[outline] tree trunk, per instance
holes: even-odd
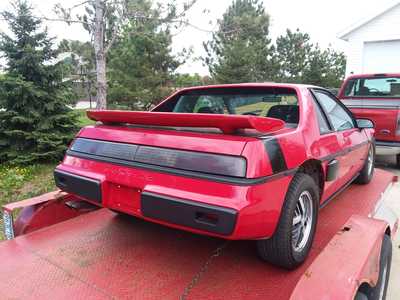
[[[104,46],[104,8],[104,0],[95,0],[95,17],[94,40],[94,45],[96,60],[96,74],[97,84],[96,109],[102,110],[107,108],[107,92],[106,69],[106,58]]]

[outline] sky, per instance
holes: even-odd
[[[264,0],[264,6],[271,19],[270,30],[272,40],[285,33],[287,28],[294,30],[298,29],[309,34],[313,43],[317,43],[324,48],[330,46],[337,50],[347,52],[346,42],[337,38],[338,34],[353,24],[370,17],[400,0],[333,0],[329,1],[319,0]],[[224,12],[232,2],[232,0],[197,0],[196,5],[192,7],[187,16],[189,22],[202,30],[197,29],[189,26],[174,35],[172,49],[174,53],[178,53],[183,47],[194,49],[193,59],[186,62],[178,71],[182,73],[198,73],[202,75],[208,75],[208,69],[196,58],[204,54],[202,43],[210,39],[212,31],[216,29],[216,20],[221,17]],[[61,22],[47,22],[50,34],[60,40],[64,38],[69,39],[75,39],[84,41],[90,38],[81,25],[77,24],[69,26]],[[83,1],[81,0],[31,0],[36,14],[45,16],[49,18],[56,16],[53,10],[55,4],[61,2],[64,7],[70,7]],[[0,0],[0,11],[10,8],[10,0]],[[8,31],[5,23],[0,21],[0,31]],[[180,4],[186,0],[175,0]],[[202,13],[207,8],[208,13]],[[161,0],[166,2],[169,0]]]

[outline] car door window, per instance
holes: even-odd
[[[340,131],[350,129],[355,127],[353,119],[351,115],[342,107],[338,101],[331,96],[326,93],[319,91],[314,91],[315,96],[317,97],[318,101],[324,110],[328,117],[333,127],[336,131]]]
[[[313,100],[314,107],[318,121],[319,126],[320,134],[324,134],[330,132],[331,130],[328,122],[326,117],[320,107],[319,104],[314,101]]]

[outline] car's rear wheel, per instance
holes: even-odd
[[[369,147],[367,159],[366,159],[363,167],[361,170],[359,175],[355,181],[356,183],[361,184],[368,184],[371,180],[373,176],[375,164],[375,144],[371,143],[370,147]]]
[[[257,247],[259,255],[262,259],[275,265],[288,269],[292,269],[303,263],[309,252],[314,237],[317,220],[318,212],[319,194],[317,185],[310,175],[302,173],[297,173],[293,179],[289,187],[281,213],[280,219],[274,234],[271,238],[257,241]]]

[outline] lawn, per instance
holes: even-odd
[[[79,126],[82,127],[89,125],[91,125],[95,123],[94,121],[89,119],[86,114],[86,111],[82,109],[83,110],[79,109],[74,111],[78,113],[78,118]]]
[[[0,206],[12,202],[21,200],[32,197],[55,190],[55,186],[53,178],[53,171],[58,162],[51,162],[53,163],[38,164],[26,166],[10,166],[4,165],[0,166]],[[81,127],[95,123],[92,120],[88,119],[84,110],[77,110],[79,126]],[[4,239],[3,232],[3,223],[1,217],[0,222],[0,241]]]

